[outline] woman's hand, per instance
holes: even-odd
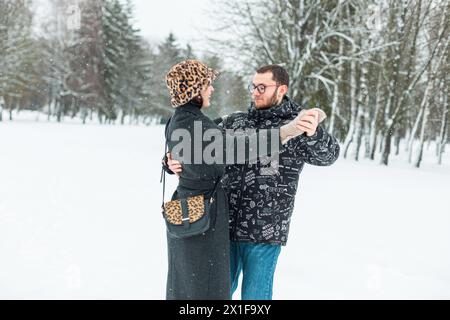
[[[182,170],[182,166],[180,162],[177,160],[172,159],[172,156],[170,152],[169,151],[166,155],[168,160],[166,164],[170,167],[168,168],[178,176],[176,177],[180,177],[180,174],[179,174]]]

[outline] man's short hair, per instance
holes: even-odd
[[[282,85],[290,86],[289,85],[289,76],[286,70],[282,67],[278,65],[274,64],[272,65],[267,65],[262,67],[257,70],[257,73],[262,74],[268,72],[272,72],[273,76],[273,80]]]

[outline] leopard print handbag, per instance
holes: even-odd
[[[189,219],[189,223],[193,223],[199,220],[204,216],[205,210],[204,195],[192,196],[194,197],[187,198],[188,212],[188,217],[185,219]],[[181,201],[180,199],[167,202],[164,204],[165,214],[166,220],[170,223],[174,225],[183,225],[183,215]]]
[[[163,215],[165,219],[167,232],[172,238],[185,238],[199,235],[207,231],[211,224],[211,216],[210,207],[214,200],[213,196],[207,200],[203,195],[198,195],[196,196],[188,197],[184,199],[178,199],[170,201],[164,203],[163,208]]]

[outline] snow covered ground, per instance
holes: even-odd
[[[62,124],[20,120],[0,123],[0,299],[164,299],[166,270],[165,228],[161,215],[160,159],[163,148],[163,127],[82,125],[75,122]],[[434,165],[433,147],[427,151],[423,167],[419,171],[393,156],[389,168],[366,160],[358,162],[340,159],[331,167],[306,166],[301,176],[288,245],[282,249],[275,277],[274,299],[450,299],[450,157],[448,151],[441,166]],[[176,179],[169,177],[168,191],[175,187]]]

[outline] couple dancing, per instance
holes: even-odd
[[[273,278],[281,249],[287,241],[299,176],[305,163],[318,166],[328,166],[334,163],[339,155],[339,146],[335,138],[326,132],[319,124],[326,117],[323,111],[317,108],[306,110],[291,100],[287,95],[289,86],[289,75],[283,67],[277,65],[268,65],[257,70],[248,88],[253,100],[247,112],[236,112],[213,121],[202,112],[210,107],[210,99],[214,91],[212,84],[218,73],[197,60],[187,60],[174,65],[166,75],[166,83],[171,97],[171,103],[176,110],[165,129],[168,152],[163,160],[163,169],[170,174],[177,174],[180,183],[171,199],[179,199],[202,194],[215,200],[211,205],[210,214],[213,220],[206,232],[188,238],[175,238],[168,233],[168,277],[167,276],[166,299],[225,300],[231,298],[238,285],[239,274],[243,273],[241,298],[246,300],[272,300]],[[245,131],[246,142],[241,145],[233,143],[232,154],[224,155],[235,162],[223,162],[212,163],[200,158],[200,161],[191,160],[200,154],[202,156],[210,141],[204,141],[199,146],[192,142],[192,150],[189,152],[177,149],[180,135],[175,134],[181,129],[188,132],[193,138],[195,129],[200,127],[203,134],[209,129],[221,130],[225,140],[230,131],[254,129],[250,134]],[[270,156],[251,158],[251,135],[256,136]],[[228,147],[215,153],[231,153]],[[260,135],[270,133],[264,140]],[[240,157],[245,159],[241,162],[235,160]]]

